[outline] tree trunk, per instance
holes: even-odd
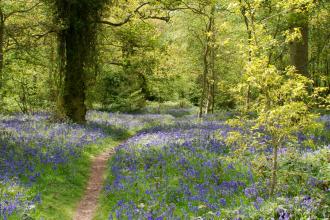
[[[102,8],[102,0],[98,2],[80,1],[58,0],[56,3],[59,20],[66,24],[65,29],[61,30],[59,37],[59,42],[60,68],[63,67],[64,78],[63,91],[63,106],[65,114],[68,118],[77,123],[85,123],[85,117],[87,109],[85,103],[86,78],[88,73],[93,69],[95,51],[96,27],[95,21],[98,20],[99,12]]]
[[[295,66],[298,72],[303,75],[307,77],[309,77],[308,66],[308,35],[309,31],[308,20],[308,16],[304,14],[300,15],[296,15],[295,20],[292,25],[292,28],[299,28],[301,32],[301,39],[296,40],[290,44],[290,55],[291,65]]]
[[[252,16],[253,14],[252,12],[248,13],[251,15],[251,19],[248,18],[247,14],[247,10],[251,11],[251,8],[248,8],[244,5],[241,5],[241,8],[240,8],[242,16],[243,16],[244,22],[246,28],[248,40],[248,62],[251,62],[252,60],[252,48],[251,50],[252,42],[252,29],[250,24],[250,20],[253,21],[254,17]],[[251,87],[249,81],[248,83],[246,96],[245,105],[247,114],[250,110],[251,91]],[[242,2],[240,3],[242,4]]]
[[[274,195],[275,190],[277,181],[277,165],[278,161],[277,163],[278,151],[278,143],[274,141],[273,142],[273,160],[272,175],[271,182],[270,195]]]
[[[64,95],[63,93],[64,108],[66,115],[75,122],[80,123],[84,123],[85,121],[86,110],[85,101],[85,74],[84,64],[85,64],[83,47],[82,49],[80,45],[84,43],[81,34],[82,30],[76,29],[75,24],[71,24],[65,34],[66,48],[66,63],[64,85]]]
[[[212,39],[214,39],[214,28],[215,22],[214,18],[215,10],[215,5],[212,5],[210,15],[207,26],[205,31],[206,33],[205,47],[203,57],[203,68],[202,87],[202,91],[200,100],[199,113],[199,118],[201,118],[203,114],[203,110],[205,106],[205,114],[207,114],[209,109],[211,98],[210,94],[211,90],[210,83],[208,79],[210,68],[212,72],[212,66],[209,66],[212,64],[212,60],[211,53],[213,49],[215,42],[212,42]]]
[[[202,91],[201,95],[200,100],[199,118],[201,118],[203,114],[203,113],[205,98],[207,91],[207,80],[208,70],[208,62],[209,46],[209,42],[207,41],[205,48],[205,49],[203,57],[203,62],[204,66],[203,70],[202,85]]]
[[[58,69],[56,70],[57,74],[54,78],[56,85],[56,113],[58,118],[63,119],[64,116],[65,118],[64,101],[64,85],[63,87],[64,82],[64,78],[66,67],[66,48],[65,31],[63,30],[58,33],[57,34],[57,51],[58,61],[57,59],[58,65]]]
[[[215,17],[215,6],[213,6],[211,10],[211,16],[210,18],[212,35],[211,38],[211,42],[210,61],[210,72],[211,78],[210,88],[209,104],[210,102],[208,109],[209,107],[209,112],[214,113],[215,99],[215,87],[217,82],[216,73],[215,62],[217,45],[216,47],[216,36]]]
[[[208,112],[213,113],[214,113],[215,92],[216,77],[215,70],[215,47],[213,46],[211,47],[210,56],[210,72],[211,80],[208,84],[208,94],[207,107],[206,107]],[[212,42],[214,42],[213,40]]]
[[[208,83],[207,88],[207,94],[206,98],[205,109],[204,113],[206,116],[209,112],[211,104],[211,87],[210,83]]]
[[[4,16],[1,8],[0,11],[0,90],[2,87],[4,77],[3,77],[4,59],[4,43],[5,25]]]

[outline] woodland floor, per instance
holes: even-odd
[[[104,152],[100,154],[93,158],[92,164],[91,166],[90,175],[85,193],[83,197],[79,203],[73,220],[89,220],[93,219],[93,217],[97,208],[98,203],[98,199],[102,190],[105,175],[107,167],[107,163],[111,156],[113,155],[114,151],[113,149],[109,149]]]
[[[330,142],[330,115],[321,116],[318,120],[324,124],[324,128],[314,131],[310,137],[315,149],[305,145],[308,134],[302,133],[296,136],[298,141],[280,149],[279,166],[281,170],[276,196],[270,197],[267,189],[270,173],[272,149],[267,133],[255,130],[249,121],[243,123],[237,128],[226,123],[229,116],[220,114],[198,119],[194,113],[187,114],[185,109],[171,112],[177,117],[167,114],[122,114],[92,111],[88,115],[89,123],[85,126],[73,125],[69,123],[49,123],[47,115],[20,115],[0,117],[0,128],[6,132],[0,140],[0,220],[42,219],[49,220],[85,220],[158,219],[316,219],[326,219],[330,214],[328,210],[328,193]],[[237,151],[245,140],[247,148],[243,154],[238,155]],[[232,143],[233,135],[237,135],[239,141]]]

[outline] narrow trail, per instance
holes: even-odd
[[[92,220],[96,210],[98,203],[99,196],[101,192],[103,185],[104,180],[103,178],[107,168],[107,163],[109,159],[114,153],[114,149],[110,149],[93,158],[92,164],[90,172],[90,179],[89,177],[87,188],[82,199],[79,203],[74,216],[73,220]]]

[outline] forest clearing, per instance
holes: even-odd
[[[235,220],[254,219],[259,220],[330,219],[330,2],[325,0],[153,0],[149,1],[137,0],[119,1],[97,0],[1,0],[0,5],[0,220],[193,220],[230,219]]]

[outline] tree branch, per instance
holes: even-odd
[[[16,10],[11,12],[6,15],[3,15],[3,21],[7,20],[7,19],[15,14],[20,13],[25,13],[29,12],[41,4],[39,1],[38,3],[27,9],[21,10]]]
[[[97,21],[97,23],[106,24],[106,25],[115,26],[121,26],[129,22],[133,16],[131,13],[129,16],[128,14],[128,18],[127,16],[123,21],[117,23],[103,20]]]
[[[35,34],[31,36],[36,37],[37,40],[39,40],[44,37],[45,37],[50,34],[53,33],[57,33],[57,31],[55,30],[48,30],[47,32],[39,34]]]
[[[107,64],[118,66],[123,66],[121,67],[125,66],[125,64],[120,62],[116,62],[112,61],[114,62],[107,62]]]
[[[120,22],[114,22],[102,20],[96,21],[98,23],[104,24],[112,26],[121,26],[129,22],[136,13],[139,13],[139,10],[145,6],[150,4],[150,2],[145,2],[140,5],[130,14],[122,21]]]
[[[103,20],[97,21],[97,23],[105,24],[110,26],[114,26],[116,27],[121,26],[129,22],[136,14],[138,15],[140,19],[145,20],[152,19],[157,20],[161,20],[167,22],[171,21],[170,20],[170,16],[168,13],[166,16],[148,15],[145,14],[139,11],[143,8],[143,7],[150,4],[150,2],[145,2],[140,5],[130,14],[123,20],[119,22],[114,22]]]

